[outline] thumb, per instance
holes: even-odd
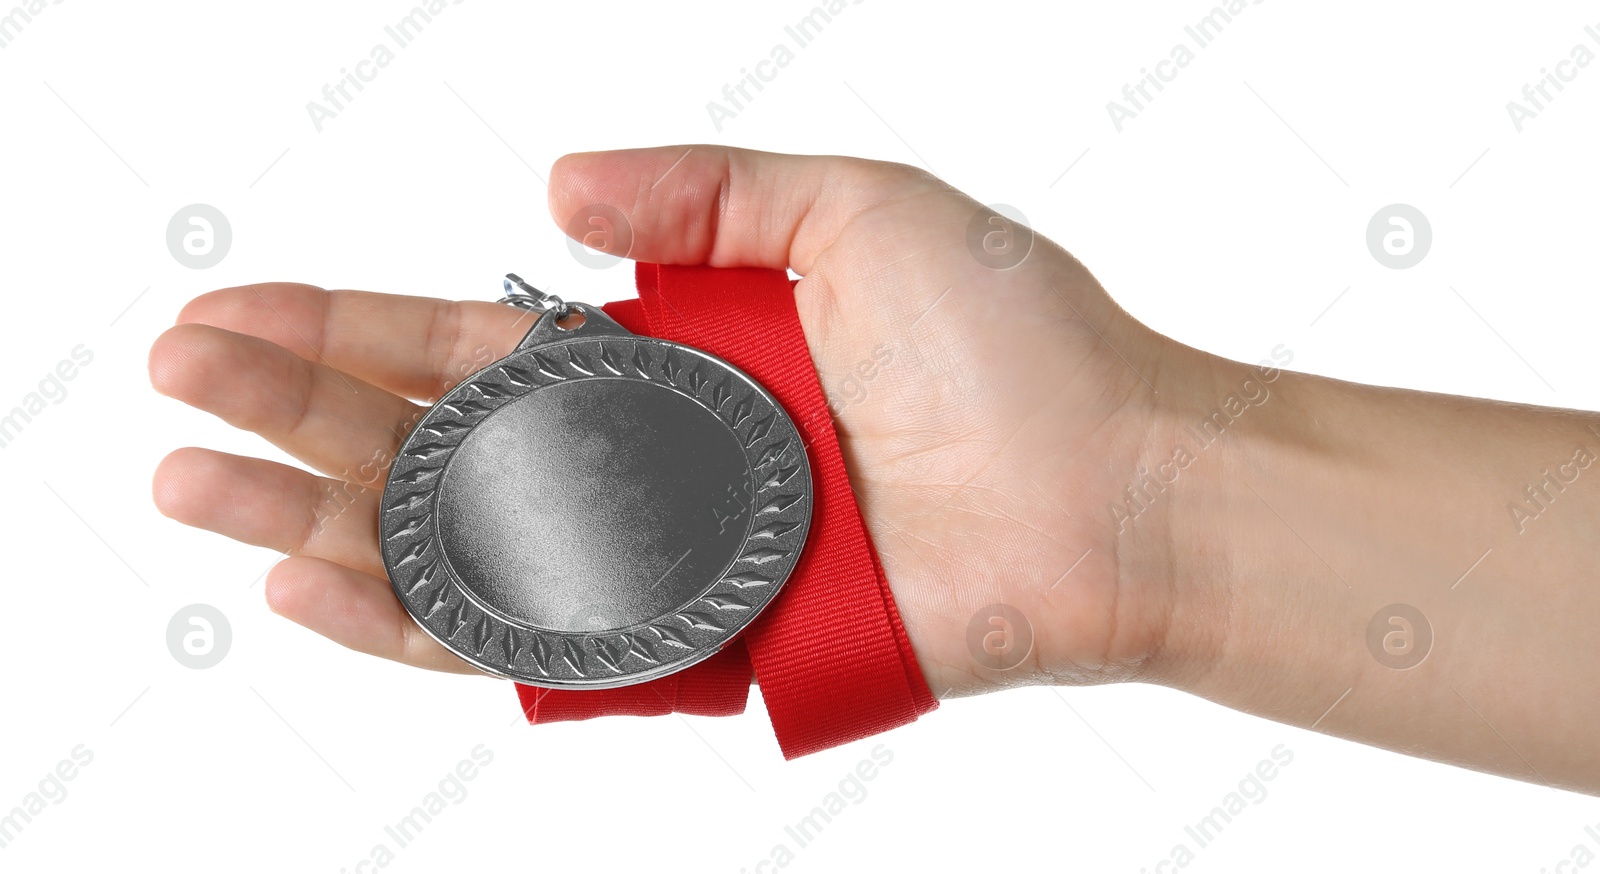
[[[883,203],[925,191],[951,189],[930,174],[905,165],[834,156],[797,156],[709,145],[694,145],[569,154],[556,161],[550,176],[549,205],[553,218],[568,234],[581,241],[597,232],[610,254],[652,263],[789,268],[808,274],[816,257],[836,240],[854,216]]]

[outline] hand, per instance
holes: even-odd
[[[829,403],[854,487],[923,670],[935,694],[946,697],[1024,683],[1169,678],[1179,662],[1170,658],[1177,599],[1163,553],[1167,511],[1159,502],[1122,533],[1108,510],[1152,445],[1171,445],[1152,380],[1161,373],[1163,393],[1205,378],[1210,358],[1159,337],[1118,308],[1077,260],[1041,236],[1008,270],[981,264],[969,241],[975,216],[991,243],[1025,244],[1026,229],[983,223],[992,213],[927,173],[900,165],[833,157],[802,157],[698,146],[569,155],[551,173],[550,208],[559,226],[586,204],[608,204],[629,217],[633,258],[660,263],[791,268],[803,276],[796,289],[798,312]],[[511,350],[529,326],[524,313],[488,302],[456,302],[273,283],[214,291],[190,302],[152,348],[149,373],[157,390],[258,434],[321,473],[190,447],[170,454],[156,472],[153,495],[162,512],[182,522],[289,554],[265,580],[272,610],[350,648],[425,668],[475,672],[417,627],[391,593],[377,546],[377,506],[388,461],[425,406],[467,375]],[[970,648],[968,627],[983,607],[1010,604],[1025,616],[1034,641],[1025,661],[1004,672],[981,665]]]
[[[1008,270],[980,263],[972,233],[1005,232],[980,205],[925,173],[904,166],[830,157],[799,157],[697,146],[565,156],[551,172],[550,207],[559,224],[590,203],[616,207],[633,225],[632,257],[657,263],[794,268],[799,317],[835,418],[846,465],[921,666],[934,693],[943,698],[1029,683],[1160,682],[1269,718],[1509,776],[1600,794],[1599,697],[1577,695],[1600,651],[1590,627],[1600,608],[1591,561],[1600,492],[1566,477],[1593,461],[1600,416],[1370,386],[1231,363],[1158,336],[1118,308],[1078,262],[1042,237]],[[513,348],[529,324],[511,307],[272,284],[214,291],[191,302],[150,353],[155,388],[262,436],[324,474],[195,448],[172,453],[155,474],[155,502],[172,518],[290,554],[266,578],[271,608],[345,646],[424,668],[475,672],[419,629],[392,595],[377,549],[377,505],[389,459],[429,401]],[[1023,661],[999,671],[980,647],[993,604],[1016,608],[1034,638]],[[1418,611],[1435,631],[1399,666],[1369,639],[1396,604]],[[1507,519],[1507,488],[1556,463],[1560,498]],[[1201,438],[1195,423],[1229,420],[1237,412],[1226,434]],[[1204,457],[1171,467],[1180,447]]]

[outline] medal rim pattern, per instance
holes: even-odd
[[[675,341],[622,332],[570,337],[517,349],[464,379],[433,404],[402,443],[390,467],[380,505],[380,549],[395,596],[422,629],[456,655],[486,673],[543,688],[602,689],[633,685],[677,673],[714,655],[731,642],[777,598],[798,564],[808,537],[814,509],[814,492],[808,455],[799,429],[781,403],[756,379],[717,355]],[[450,458],[472,429],[502,408],[544,387],[590,379],[631,379],[668,387],[712,413],[737,438],[751,468],[752,484],[745,537],[732,560],[691,602],[643,623],[594,633],[537,628],[508,619],[476,598],[450,564],[438,531],[437,496]],[[410,484],[402,481],[422,469],[434,473]],[[757,582],[729,579],[740,576],[746,564]],[[492,398],[477,387],[486,384],[504,397]],[[452,418],[448,433],[429,428]],[[787,459],[795,469],[779,479]],[[708,362],[714,370],[709,376],[700,371]],[[677,355],[698,359],[686,366]],[[765,590],[750,598],[747,589]],[[750,410],[737,414],[748,399]]]

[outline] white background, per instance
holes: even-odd
[[[78,343],[94,352],[69,391],[0,451],[6,602],[0,650],[7,671],[0,814],[19,802],[79,743],[95,758],[0,854],[4,871],[91,870],[149,856],[165,870],[352,870],[479,743],[494,759],[388,869],[753,871],[782,842],[797,850],[788,870],[1150,870],[1279,743],[1294,759],[1186,870],[1554,870],[1600,821],[1594,800],[1323,738],[1159,688],[1030,689],[948,703],[909,729],[784,764],[758,702],[737,719],[618,719],[529,729],[506,683],[414,671],[346,651],[266,611],[260,578],[276,556],[162,519],[149,501],[149,476],[165,452],[184,444],[282,458],[275,450],[149,389],[146,350],[185,300],[210,288],[274,279],[418,294],[487,299],[507,270],[593,303],[631,294],[630,271],[582,267],[547,214],[542,174],[565,151],[697,141],[922,163],[984,202],[1009,204],[1074,252],[1136,317],[1189,344],[1251,362],[1287,343],[1296,369],[1377,383],[1586,409],[1600,408],[1593,372],[1599,63],[1585,70],[1519,133],[1504,105],[1600,27],[1593,4],[1295,4],[1271,0],[1247,8],[1119,134],[1105,107],[1211,8],[1205,0],[1113,4],[901,4],[872,0],[845,8],[750,105],[717,131],[705,105],[769,52],[812,3],[530,4],[476,0],[449,7],[319,134],[305,108],[410,9],[410,3],[63,3],[46,7],[0,51],[0,267],[4,296],[0,412],[21,400]],[[191,271],[167,253],[164,229],[180,206],[214,204],[232,220],[234,246],[218,267]],[[233,649],[211,670],[182,668],[165,647],[167,620],[194,601],[215,605],[232,621]],[[1413,204],[1431,219],[1434,247],[1416,268],[1387,270],[1366,249],[1367,220],[1393,202]],[[854,804],[802,849],[785,833],[880,744],[894,755]]]

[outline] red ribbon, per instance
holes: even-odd
[[[636,277],[640,298],[603,305],[605,313],[632,332],[685,343],[723,358],[757,379],[787,410],[805,442],[813,481],[813,514],[805,548],[782,592],[754,623],[716,655],[685,670],[647,683],[609,690],[555,690],[515,684],[530,724],[614,715],[662,715],[674,712],[721,716],[743,713],[753,668],[783,755],[789,760],[907,724],[937,706],[917,662],[851,488],[829,412],[796,311],[792,282],[784,270],[669,266],[638,263]]]

